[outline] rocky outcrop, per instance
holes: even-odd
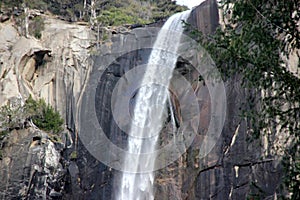
[[[69,101],[77,102],[89,70],[91,65],[89,59],[91,46],[95,43],[95,39],[94,35],[88,27],[74,24],[69,24],[65,22],[52,18],[48,16],[45,21],[45,30],[43,31],[41,41],[32,37],[28,38],[19,35],[18,31],[11,22],[8,22],[0,24],[0,32],[1,36],[0,43],[0,58],[1,62],[0,75],[0,104],[3,105],[9,99],[20,95],[26,98],[31,95],[35,98],[43,98],[57,109],[63,114],[67,113],[70,105]]]
[[[60,155],[60,154],[63,149],[63,145],[59,143],[55,143],[51,140],[51,136],[41,130],[33,128],[26,128],[28,129],[14,130],[0,143],[1,147],[0,172],[1,179],[0,192],[0,199],[45,199],[62,197],[63,191],[65,186],[66,172],[64,166],[65,164]]]
[[[86,26],[72,24],[52,18],[51,16],[45,16],[45,29],[42,33],[42,38],[38,40],[32,37],[26,38],[20,35],[12,20],[0,24],[0,107],[13,99],[18,98],[24,100],[30,95],[35,99],[42,98],[60,112],[66,123],[66,127],[65,131],[69,140],[65,144],[64,149],[54,150],[56,147],[45,135],[45,133],[36,133],[32,129],[24,130],[14,131],[8,135],[9,145],[4,142],[1,148],[3,151],[2,160],[0,165],[1,169],[1,199],[11,199],[13,194],[17,200],[27,195],[31,199],[48,199],[57,196],[62,196],[63,190],[68,187],[63,184],[57,183],[59,176],[72,178],[77,175],[71,162],[69,172],[68,168],[69,165],[49,166],[49,163],[56,165],[63,159],[62,154],[67,160],[71,160],[70,155],[74,151],[73,140],[76,141],[75,126],[75,114],[79,98],[90,70],[91,66],[91,60],[90,58],[91,48],[95,42],[95,38],[93,32]],[[39,143],[36,148],[31,148],[30,143]],[[27,154],[33,156],[27,159]],[[37,138],[39,138],[38,141],[31,141]],[[16,142],[10,142],[10,140],[16,140]],[[75,183],[78,183],[77,177]],[[9,170],[9,174],[5,173]]]

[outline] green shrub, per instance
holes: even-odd
[[[135,13],[128,8],[127,9],[123,8],[119,8],[113,7],[108,10],[104,10],[97,18],[98,22],[105,26],[117,26],[127,24],[135,24],[139,23],[140,24],[144,24],[148,22],[149,21],[144,20],[136,15]]]
[[[30,96],[26,101],[23,106],[20,102],[14,103],[10,103],[10,101],[7,105],[0,107],[0,138],[6,135],[8,131],[17,128],[23,128],[26,120],[31,120],[39,128],[46,131],[54,133],[58,133],[62,130],[63,120],[58,112],[56,111],[42,99],[36,101]]]
[[[50,105],[47,105],[43,99],[41,99],[37,101],[33,100],[31,96],[26,100],[25,107],[25,112],[28,113],[29,117],[37,127],[46,131],[50,131],[54,133],[58,133],[62,130],[63,120],[58,112],[53,109]]]
[[[34,123],[39,127],[40,127],[45,130],[50,131],[54,131],[52,132],[57,133],[61,131],[62,129],[63,120],[61,119],[60,114],[51,107],[52,106],[47,105],[47,107],[43,109],[43,116],[39,118],[39,117],[34,119]]]
[[[73,160],[77,159],[78,155],[77,151],[73,151],[70,155],[70,159]]]

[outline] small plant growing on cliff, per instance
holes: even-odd
[[[52,131],[55,133],[57,133],[61,131],[62,129],[63,120],[61,118],[58,112],[53,109],[50,105],[47,105],[47,106],[43,108],[42,116],[37,116],[39,117],[34,118],[34,122],[37,126],[42,128],[43,129],[48,131]]]
[[[25,104],[8,102],[7,105],[0,107],[0,129],[1,133],[0,136],[9,131],[13,129],[19,128],[23,128],[26,121],[31,121],[39,128],[46,131],[58,134],[62,130],[63,120],[58,112],[56,111],[42,99],[35,101],[31,96],[26,100]]]
[[[78,155],[77,151],[73,151],[70,155],[70,159],[72,160],[76,160],[78,156]]]
[[[54,110],[51,106],[46,104],[46,102],[42,99],[35,101],[31,96],[26,100],[25,107],[25,112],[27,112],[30,118],[36,126],[46,131],[51,131],[54,133],[58,133],[62,130],[63,120],[58,112]]]

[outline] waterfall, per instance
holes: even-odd
[[[138,155],[143,154],[151,153],[155,151],[157,141],[159,137],[159,133],[163,127],[163,123],[168,115],[166,106],[169,99],[169,92],[168,88],[172,73],[177,61],[177,57],[176,53],[180,43],[180,39],[183,32],[182,20],[186,20],[191,12],[189,11],[183,11],[185,12],[175,14],[169,18],[159,32],[150,55],[142,81],[136,97],[135,98],[135,105],[133,109],[132,123],[128,135],[128,153],[136,154],[135,159],[126,159],[124,165],[125,165],[124,169],[130,169],[130,172],[123,172],[120,184],[120,188],[116,196],[116,200],[149,200],[154,199],[154,193],[153,189],[154,181],[154,172],[148,169],[154,169],[155,161],[155,157],[147,159],[143,159]]]

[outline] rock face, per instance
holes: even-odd
[[[192,147],[183,158],[182,162],[177,164],[178,168],[172,172],[174,177],[169,181],[164,181],[164,186],[159,185],[161,192],[156,195],[158,199],[170,199],[166,194],[181,194],[171,198],[178,199],[244,199],[248,198],[271,199],[275,198],[281,192],[279,187],[281,180],[281,168],[277,160],[266,153],[266,149],[263,148],[260,140],[255,140],[251,142],[247,130],[250,125],[248,121],[240,117],[242,110],[247,110],[246,91],[240,85],[240,78],[237,76],[226,81],[227,108],[225,125],[217,144],[208,156],[198,161],[194,151],[197,150],[197,137]],[[218,25],[218,12],[217,3],[213,0],[205,2],[193,10],[190,23],[206,34],[214,32]],[[204,105],[201,109],[200,123],[200,127],[207,127],[206,119],[210,114],[208,109],[210,101],[207,86],[201,86],[198,91],[198,96],[202,98],[200,104]],[[195,165],[193,161],[199,162]],[[207,102],[206,106],[202,103]],[[179,166],[187,166],[182,168]],[[198,137],[199,141],[202,138]],[[164,198],[159,197],[164,195]]]
[[[24,100],[30,95],[35,99],[42,98],[49,103],[60,112],[66,123],[66,131],[68,140],[63,142],[68,146],[64,146],[64,151],[53,149],[60,148],[60,144],[52,144],[49,139],[37,148],[31,149],[31,143],[34,138],[43,136],[36,136],[36,131],[30,130],[19,130],[8,134],[8,144],[3,143],[1,149],[3,158],[0,165],[1,169],[1,178],[0,182],[1,188],[1,199],[19,199],[26,196],[31,197],[28,199],[55,199],[64,194],[68,200],[73,198],[72,189],[68,188],[76,188],[79,178],[70,155],[74,150],[77,140],[75,132],[75,114],[80,95],[91,66],[91,62],[90,55],[91,47],[95,42],[95,38],[93,32],[86,26],[77,25],[54,19],[50,16],[45,16],[45,30],[43,31],[41,41],[32,37],[26,38],[20,35],[15,27],[13,22],[9,21],[0,24],[0,107],[15,98],[20,98]],[[68,184],[55,183],[59,180],[58,176],[62,176],[63,182],[65,177]],[[63,159],[62,154],[68,161],[66,165],[57,164]],[[27,161],[27,154],[33,156]],[[70,198],[65,193],[71,193]],[[52,164],[56,166],[47,166]],[[21,144],[22,149],[19,149]]]
[[[205,34],[209,34],[214,32],[219,25],[219,23],[218,6],[217,1],[211,0],[207,0],[204,2],[199,6],[193,9],[190,17],[188,21],[191,25],[195,27],[199,30]]]
[[[192,145],[184,155],[175,162],[163,169],[156,172],[156,199],[245,199],[253,194],[258,194],[257,198],[274,198],[280,191],[279,187],[280,181],[280,166],[277,161],[265,154],[265,150],[259,145],[260,141],[248,142],[247,128],[248,122],[240,118],[241,110],[247,109],[244,89],[240,87],[239,77],[234,77],[226,82],[227,105],[225,126],[216,146],[205,158],[199,160],[199,147],[203,140],[203,133],[209,127],[210,109],[210,101],[208,88],[203,84],[194,87],[197,94],[200,107],[200,130]],[[103,72],[99,81],[94,83],[93,87],[98,89],[92,94],[96,94],[96,101],[101,102],[95,109],[103,130],[111,142],[126,148],[126,135],[113,120],[111,108],[113,106],[111,101],[113,90],[119,79],[128,71],[138,65],[142,65],[149,55],[149,51],[144,51],[138,48],[148,46],[140,42],[142,37],[149,37],[149,33],[135,31],[126,34],[113,36],[112,43],[102,46],[101,55],[95,57],[92,75],[97,76],[98,71]],[[114,197],[113,191],[118,187],[120,173],[94,161],[88,161],[92,164],[85,165],[85,170],[91,171],[91,176],[96,175],[95,171],[88,166],[96,166],[101,172],[104,181],[96,181],[95,188],[87,190],[84,198],[95,198],[100,196],[104,199],[110,199]],[[218,25],[218,10],[216,1],[207,1],[193,10],[189,22],[204,33],[213,33]],[[124,54],[118,51],[137,49],[139,50]],[[86,184],[92,184],[89,180],[84,179]],[[187,61],[182,61],[183,65],[188,65]],[[147,38],[150,45],[153,39]],[[120,113],[123,108],[118,108]],[[92,116],[85,113],[86,117]]]
[[[51,18],[47,18],[45,28],[41,40],[21,37],[18,32],[9,21],[0,24],[0,105],[4,104],[13,97],[21,96],[25,98],[31,95],[35,98],[43,98],[60,112],[66,121],[66,138],[62,144],[51,142],[46,134],[33,128],[11,132],[7,141],[3,143],[4,156],[0,163],[0,193],[2,199],[17,199],[27,194],[32,199],[113,199],[118,184],[120,173],[94,158],[82,142],[78,135],[83,130],[88,131],[93,127],[86,127],[80,123],[78,116],[83,116],[89,119],[93,117],[100,121],[104,132],[111,142],[126,148],[126,135],[118,126],[113,119],[111,108],[114,103],[111,99],[115,85],[122,75],[136,66],[145,64],[149,55],[151,46],[155,40],[157,29],[136,29],[112,35],[110,39],[92,54],[92,46],[95,42],[95,37],[88,27],[67,23]],[[203,134],[209,125],[210,111],[210,100],[208,88],[205,84],[192,85],[197,95],[200,107],[200,124],[199,133],[191,146],[185,154],[175,162],[163,169],[156,172],[156,199],[160,200],[167,199],[245,199],[253,194],[259,194],[258,199],[273,199],[280,191],[280,166],[276,160],[268,155],[260,145],[260,141],[248,142],[247,128],[248,122],[240,117],[240,109],[246,109],[245,90],[239,86],[239,77],[233,77],[226,82],[227,105],[225,126],[216,146],[205,158],[199,160],[199,146],[203,140]],[[193,10],[189,22],[204,33],[212,33],[218,25],[218,12],[216,0],[208,0]],[[94,109],[92,114],[81,109],[87,98],[95,98],[97,104],[89,106]],[[91,86],[95,91],[94,95],[86,97],[86,93],[90,88],[88,82],[94,78],[99,81],[92,82]],[[181,60],[176,68],[185,70],[184,66],[189,66],[186,60]]]
[[[5,104],[8,99],[21,95],[26,99],[30,94],[34,98],[43,98],[49,103],[59,110],[63,114],[68,113],[71,105],[70,101],[77,102],[80,93],[90,67],[89,53],[92,43],[94,43],[94,36],[88,27],[74,24],[68,24],[62,21],[47,17],[45,23],[45,28],[41,40],[37,40],[33,37],[27,38],[19,35],[18,31],[14,28],[12,23],[8,22],[0,24],[0,31],[1,35],[0,44],[0,58],[1,62],[0,75],[0,105]]]
[[[8,137],[4,139],[1,143],[2,148],[1,153],[3,157],[0,161],[0,166],[1,184],[0,189],[1,193],[0,195],[1,199],[45,199],[61,197],[65,186],[65,175],[67,174],[64,168],[64,163],[61,158],[60,154],[63,148],[57,148],[61,145],[55,144],[51,141],[46,133],[34,128],[29,128],[27,129],[15,130],[10,133]]]

